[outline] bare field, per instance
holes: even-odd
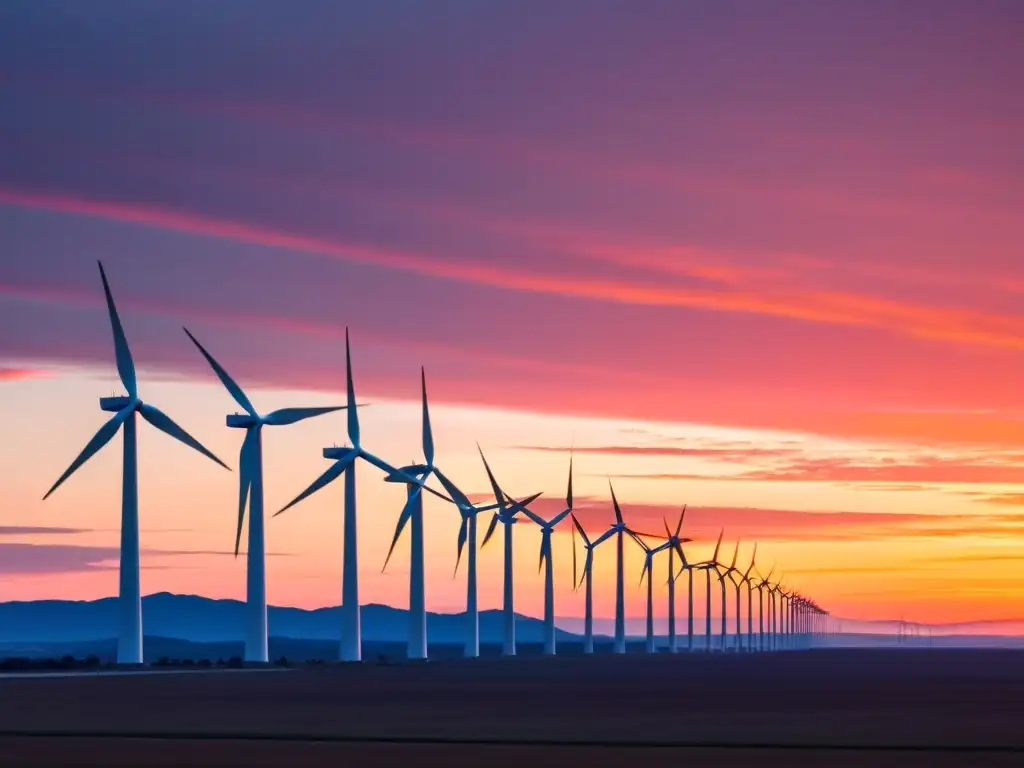
[[[584,759],[591,766],[628,765],[641,757],[649,767],[678,762],[684,753],[690,764],[739,764],[756,758],[762,766],[796,760],[802,765],[1012,765],[1024,761],[1024,652],[989,650],[834,650],[757,655],[645,655],[461,660],[387,666],[368,664],[260,671],[0,678],[0,765],[116,765],[207,764],[290,765],[355,760],[358,765],[382,765],[437,756],[438,764],[549,765]]]

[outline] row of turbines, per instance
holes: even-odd
[[[362,444],[352,371],[349,337],[346,329],[346,370],[347,402],[345,406],[282,408],[262,415],[228,372],[186,327],[187,335],[243,412],[226,416],[227,427],[244,430],[238,465],[239,489],[235,553],[237,557],[248,508],[246,662],[268,662],[262,438],[264,426],[283,426],[339,410],[346,410],[349,445],[322,449],[331,466],[274,516],[281,514],[343,476],[343,574],[339,658],[343,661],[361,661],[362,649],[358,573],[356,470],[360,461],[383,473],[386,482],[405,484],[407,494],[385,562],[385,569],[405,529],[410,531],[410,560],[408,657],[427,659],[423,498],[426,492],[454,505],[461,515],[457,546],[456,573],[466,552],[467,576],[465,656],[474,658],[480,654],[477,585],[477,554],[502,524],[504,544],[503,609],[503,655],[516,655],[513,586],[513,526],[525,517],[541,528],[540,568],[544,570],[544,652],[556,653],[554,570],[552,536],[557,526],[569,516],[573,540],[573,588],[585,588],[584,653],[593,653],[593,567],[596,548],[614,538],[617,549],[614,652],[626,653],[623,550],[629,541],[643,549],[644,561],[640,582],[647,581],[646,650],[654,653],[654,560],[660,553],[667,553],[669,651],[680,651],[676,622],[676,581],[687,573],[687,649],[694,650],[694,572],[705,572],[705,650],[730,650],[727,622],[729,589],[733,589],[735,629],[731,649],[738,651],[763,651],[797,647],[833,630],[828,612],[769,573],[764,577],[756,569],[756,545],[748,568],[738,568],[739,541],[730,564],[719,561],[722,534],[709,561],[690,562],[682,545],[692,540],[681,536],[685,506],[673,531],[665,520],[665,536],[640,532],[628,527],[610,482],[615,521],[603,534],[591,539],[573,513],[571,456],[565,509],[547,520],[529,508],[541,493],[516,500],[503,490],[478,445],[495,501],[476,504],[436,465],[425,378],[421,368],[423,463],[395,467],[368,451]],[[137,472],[136,416],[229,470],[228,466],[157,407],[140,399],[135,366],[102,263],[98,264],[113,336],[118,374],[127,394],[101,398],[100,409],[113,413],[44,496],[44,500],[121,431],[124,443],[123,456],[117,659],[121,664],[141,664],[143,659]],[[719,644],[712,642],[712,577],[719,581],[721,600]],[[478,548],[478,516],[493,515]],[[577,533],[585,553],[581,576],[577,562]],[[746,631],[742,626],[744,588],[746,592]],[[757,596],[757,631],[754,627],[754,592]],[[435,477],[443,492],[427,484]]]

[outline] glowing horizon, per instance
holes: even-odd
[[[446,16],[409,7],[293,11],[259,0],[227,36],[218,9],[124,7],[116,34],[100,12],[56,0],[48,13],[23,3],[0,30],[0,109],[18,118],[1,124],[0,226],[0,412],[10,438],[0,449],[7,494],[0,536],[0,599],[93,598],[115,593],[120,445],[110,444],[44,504],[39,499],[102,422],[95,399],[119,389],[95,260],[103,259],[139,370],[140,391],[234,467],[241,438],[223,420],[235,407],[181,331],[187,324],[261,407],[340,404],[344,397],[344,329],[349,326],[366,447],[393,463],[419,457],[418,367],[425,364],[440,465],[470,495],[490,493],[474,446],[479,440],[510,494],[544,493],[538,510],[561,505],[570,448],[575,447],[577,515],[594,531],[611,520],[607,476],[636,528],[657,528],[687,503],[688,554],[705,557],[719,531],[759,546],[759,560],[839,616],[941,622],[1017,619],[1024,590],[1024,407],[1017,382],[1024,380],[1024,232],[1020,103],[1011,73],[1024,57],[1015,37],[1024,9],[946,7],[943,13],[792,1],[754,9],[735,0],[698,1],[629,16],[574,0],[529,19],[503,5],[454,4]],[[164,590],[241,598],[245,564],[223,554],[233,547],[237,478],[140,427],[143,594]],[[341,490],[331,488],[267,524],[269,602],[312,607],[340,601]],[[368,471],[359,473],[362,602],[405,603],[404,542],[387,574],[379,573],[403,495]],[[343,416],[334,415],[275,431],[267,440],[268,517],[326,467],[319,449],[345,440]],[[464,573],[452,579],[458,514],[427,502],[427,609],[461,610]],[[534,526],[520,525],[516,548],[516,610],[538,616],[543,596]],[[568,620],[582,613],[582,596],[572,593],[568,527],[555,533],[556,613]],[[480,555],[480,608],[496,607],[500,596],[500,543]],[[611,555],[597,563],[596,615],[611,615]],[[643,592],[627,588],[628,614],[643,613]],[[640,579],[640,549],[630,550],[626,579]],[[278,43],[272,76],[259,51]]]

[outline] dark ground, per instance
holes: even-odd
[[[439,765],[624,766],[643,761],[645,768],[686,762],[690,765],[862,765],[939,766],[1024,765],[1024,652],[988,650],[836,650],[753,655],[614,656],[457,660],[383,666],[369,664],[272,671],[235,671],[0,679],[0,765],[327,765],[344,760],[362,766],[430,763]]]

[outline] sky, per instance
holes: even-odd
[[[0,599],[93,598],[116,593],[121,449],[113,442],[44,503],[40,498],[104,420],[96,399],[119,390],[96,261],[103,259],[140,372],[140,391],[235,468],[241,438],[222,421],[236,407],[180,329],[184,323],[245,387],[259,408],[340,404],[344,395],[344,327],[350,327],[365,446],[395,464],[419,458],[419,367],[425,365],[440,467],[467,492],[482,499],[488,489],[476,442],[514,496],[544,491],[538,512],[559,512],[573,446],[577,512],[595,533],[610,523],[609,477],[633,527],[656,532],[687,503],[688,558],[706,559],[723,528],[727,557],[740,538],[739,562],[771,569],[841,617],[946,622],[1024,619],[1024,411],[1019,387],[1024,374],[1024,98],[1022,94],[1024,7],[1014,0],[785,0],[566,0],[550,3],[503,0],[240,2],[10,0],[0,7],[0,413],[3,420]],[[140,423],[143,589],[243,598],[245,559],[232,557],[238,477]],[[267,522],[269,602],[313,607],[340,601],[341,485]],[[369,467],[358,470],[362,601],[408,604],[408,543],[381,572],[403,496]],[[346,441],[343,414],[266,430],[267,514],[285,504],[326,468],[320,449]],[[464,572],[453,575],[458,514],[434,500],[427,503],[427,607],[452,612],[465,606]],[[536,527],[516,527],[517,609],[537,615],[542,607]],[[580,616],[583,594],[573,594],[569,527],[554,536],[559,616]],[[481,604],[500,605],[500,542],[481,554]],[[612,550],[597,560],[597,614],[613,612]],[[628,611],[642,615],[644,592],[628,588]],[[629,579],[640,579],[641,552],[629,550]]]

